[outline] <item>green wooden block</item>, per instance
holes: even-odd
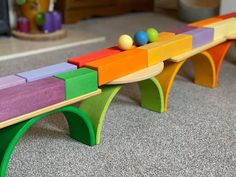
[[[79,68],[81,69],[74,70],[60,74],[54,76],[65,81],[65,94],[66,100],[67,100],[95,91],[98,89],[97,72],[97,71],[91,69],[85,68]]]

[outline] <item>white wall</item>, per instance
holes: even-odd
[[[221,0],[221,5],[220,14],[223,14],[231,12],[236,12],[236,0]]]

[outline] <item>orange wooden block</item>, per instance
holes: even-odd
[[[223,19],[215,17],[211,18],[210,18],[203,20],[199,21],[189,24],[190,26],[201,27],[214,23],[218,22],[223,20]]]
[[[159,42],[170,39],[172,37],[176,34],[175,33],[167,32],[163,32],[159,33],[159,35],[157,41],[158,42]]]
[[[87,63],[86,64],[85,66],[90,68],[93,69],[97,70],[98,74],[98,85],[100,86],[119,78],[127,75],[147,67],[147,53],[143,50],[135,48],[136,49],[132,49],[107,57],[106,57],[102,59]]]
[[[152,43],[139,47],[139,49],[146,51],[148,58],[148,66],[154,65],[158,63],[171,58],[192,50],[192,36],[190,35],[180,34],[178,35],[173,35],[167,39],[159,42],[156,42]]]

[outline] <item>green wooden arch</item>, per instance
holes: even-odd
[[[85,113],[84,113],[77,108],[72,106],[68,106],[61,108],[40,115],[30,119],[11,126],[1,129],[0,130],[0,138],[1,142],[0,147],[0,160],[1,164],[0,169],[0,175],[1,177],[5,177],[6,176],[8,164],[15,147],[19,141],[24,135],[27,131],[33,125],[38,121],[47,116],[57,112],[63,112],[68,123],[69,129],[70,137],[83,143],[91,146],[95,145],[95,135],[93,126],[91,122]]]
[[[94,128],[96,135],[96,144],[100,144],[101,134],[102,129],[104,121],[105,121],[106,114],[113,99],[118,93],[123,85],[106,85],[102,87],[101,86],[102,92],[102,93],[93,97],[91,97],[81,102],[80,106],[80,110],[84,111],[89,117],[94,127]],[[159,83],[156,78],[152,78],[138,82],[140,91],[141,93],[141,106],[144,108],[157,112],[164,112],[164,98],[162,89]]]

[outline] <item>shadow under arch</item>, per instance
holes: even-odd
[[[17,144],[27,131],[30,127],[31,127],[38,121],[45,117],[54,113],[60,112],[64,112],[63,113],[68,123],[70,137],[83,143],[91,146],[95,145],[95,135],[94,131],[93,126],[88,117],[81,111],[77,108],[72,106],[65,106],[67,107],[60,108],[56,110],[46,113],[40,115],[25,121],[0,129],[0,137],[1,141],[0,148],[0,164],[1,162],[0,171],[0,175],[1,177],[5,177],[6,176],[8,164],[11,156]]]
[[[85,100],[81,102],[79,109],[86,113],[89,117],[93,124],[96,136],[96,144],[100,144],[101,138],[101,133],[103,125],[105,120],[106,114],[112,101],[121,89],[123,85],[106,85],[101,87],[102,91],[102,93],[100,94]],[[164,112],[164,98],[161,86],[154,76],[153,78],[138,82],[139,89],[141,93],[141,106],[152,111],[159,112]]]
[[[216,71],[216,84],[217,82],[221,66],[226,54],[233,43],[233,41],[231,40],[229,40],[225,42],[209,49],[206,52],[210,54],[213,59],[214,63],[215,63]]]
[[[202,52],[188,59],[189,60],[190,59],[193,63],[195,74],[195,78],[194,82],[199,85],[211,88],[215,88],[216,86],[216,76],[215,65],[213,59],[210,54],[206,52]],[[185,61],[177,62],[165,61],[164,66],[165,64],[164,69],[160,74],[156,76],[157,79],[160,83],[163,91],[165,104],[164,105],[164,110],[166,113],[168,106],[168,100],[169,94],[173,84],[175,78],[177,74],[187,60],[183,60]]]

